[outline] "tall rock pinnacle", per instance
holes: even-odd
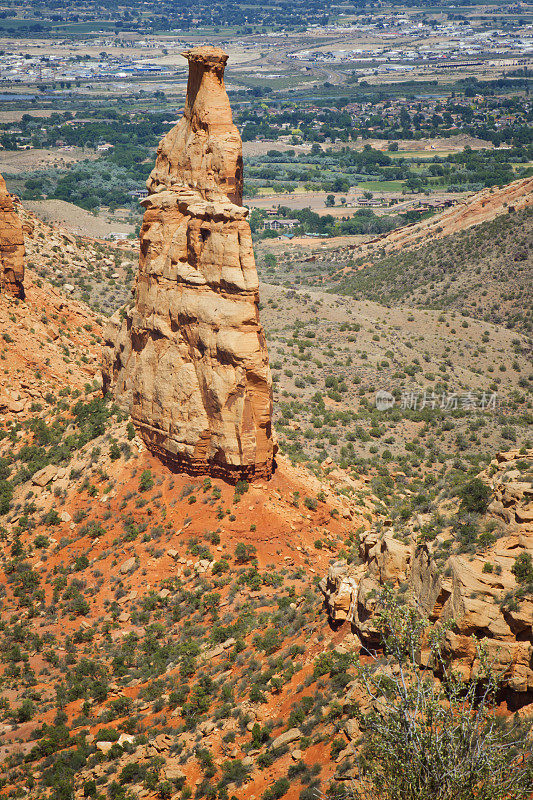
[[[24,270],[25,252],[22,222],[15,210],[12,198],[7,190],[4,178],[0,174],[0,292],[6,292],[18,298],[24,298]]]
[[[232,121],[232,114],[223,79],[225,65],[228,57],[221,49],[213,47],[197,47],[183,54],[189,60],[189,74],[185,107],[182,119],[160,142],[155,167],[148,181],[148,187],[151,192],[161,191],[162,187],[186,187],[198,190],[205,199],[227,199],[240,206],[242,202],[243,178],[241,137]]]
[[[270,476],[276,447],[271,429],[272,385],[264,333],[259,321],[258,281],[246,208],[242,207],[242,149],[240,136],[234,125],[223,79],[227,55],[216,47],[198,47],[184,54],[190,64],[184,117],[160,142],[155,166],[147,182],[149,196],[142,202],[146,209],[140,235],[140,260],[133,307],[122,322],[116,314],[107,328],[103,373],[105,390],[111,386],[119,403],[127,409],[148,447],[171,466],[196,474],[207,473],[231,480]]]

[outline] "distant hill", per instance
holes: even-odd
[[[46,199],[48,200],[25,201],[25,208],[37,215],[45,222],[51,224],[59,224],[72,234],[88,236],[95,238],[105,238],[113,234],[121,234],[126,239],[130,233],[134,233],[134,225],[120,218],[111,212],[98,214],[88,211],[73,203],[58,199]]]
[[[492,220],[437,240],[427,239],[418,247],[376,254],[366,266],[333,278],[336,290],[359,298],[363,297],[387,304],[394,303],[412,304],[431,309],[455,309],[474,317],[526,332],[532,331],[531,292],[533,257],[532,231],[533,209],[529,207],[513,213],[500,214]]]
[[[429,239],[433,241],[492,220],[503,214],[516,212],[533,207],[533,177],[516,180],[500,188],[495,187],[487,188],[473,194],[452,207],[437,213],[431,217],[384,234],[368,242],[361,248],[348,248],[358,250],[363,254],[367,254],[378,247],[387,251],[416,247]]]

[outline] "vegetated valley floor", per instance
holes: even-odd
[[[236,796],[306,800],[353,773],[353,759],[344,731],[354,709],[347,692],[356,677],[355,639],[348,631],[330,629],[317,584],[333,558],[359,563],[361,535],[390,515],[400,537],[421,513],[429,529],[441,529],[454,492],[453,472],[438,474],[431,458],[411,449],[402,476],[385,460],[368,463],[360,480],[346,481],[328,464],[318,479],[281,456],[273,479],[267,484],[229,486],[221,481],[172,473],[148,453],[129,422],[90,379],[99,348],[100,320],[80,303],[62,298],[44,281],[28,275],[28,302],[9,301],[0,320],[1,339],[15,357],[9,386],[20,386],[0,439],[0,485],[2,505],[2,639],[0,788],[5,794],[24,785],[35,800],[49,789],[52,797],[73,796],[145,797]],[[494,528],[482,519],[479,540],[469,538],[468,548],[488,552],[495,539]],[[340,335],[337,299],[317,294],[329,326]],[[455,471],[465,478],[470,462],[455,459]],[[373,331],[377,305],[369,303]],[[289,309],[293,298],[278,291]],[[302,298],[298,313],[310,303]]]

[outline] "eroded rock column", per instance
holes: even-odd
[[[140,236],[140,259],[134,304],[123,321],[116,316],[108,327],[104,357],[104,387],[111,387],[122,406],[129,408],[134,423],[150,449],[173,467],[197,474],[207,473],[231,480],[271,476],[275,447],[272,430],[272,385],[264,333],[259,321],[258,281],[246,208],[242,207],[242,144],[234,124],[223,78],[227,56],[220,48],[199,47],[184,54],[190,63],[186,103],[183,118],[161,141],[154,169],[147,182],[149,195],[143,202],[146,209]]]

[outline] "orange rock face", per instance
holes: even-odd
[[[133,421],[150,449],[173,467],[197,474],[207,473],[229,479],[270,477],[275,449],[271,424],[272,386],[265,339],[258,312],[258,281],[246,208],[242,207],[242,152],[240,136],[233,123],[223,78],[227,55],[217,48],[199,47],[184,54],[190,65],[186,104],[183,118],[161,141],[154,170],[147,181],[150,194],[143,202],[146,209],[140,236],[141,251],[134,306],[122,321],[116,316],[107,328],[104,355],[104,388],[112,387],[119,403],[130,410]]]
[[[25,255],[23,231],[22,223],[14,208],[13,200],[8,192],[3,178],[0,174],[0,292],[5,292],[19,298],[24,298],[24,261]]]
[[[243,180],[242,145],[240,136],[232,121],[232,114],[223,79],[224,71],[228,57],[221,49],[213,47],[199,47],[183,54],[189,60],[189,74],[185,107],[182,119],[160,142],[155,166],[146,185],[151,193],[161,192],[164,188],[173,189],[186,188],[198,190],[204,198],[229,200],[239,206],[242,202]]]

